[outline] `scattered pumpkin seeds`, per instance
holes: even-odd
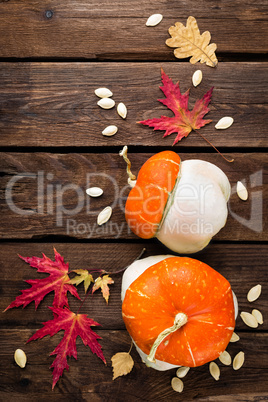
[[[219,367],[215,362],[211,362],[209,365],[209,370],[212,377],[217,381],[219,380],[220,375],[220,371]]]
[[[228,116],[221,118],[217,123],[215,126],[216,129],[226,129],[230,127],[233,123],[233,121],[234,121],[232,117],[226,117]]]
[[[110,109],[115,106],[115,101],[113,99],[109,98],[104,98],[100,99],[97,103],[101,108],[106,109]]]
[[[106,136],[112,136],[116,134],[118,130],[118,127],[114,125],[109,125],[111,126],[107,126],[102,132],[103,135]]]
[[[97,187],[91,187],[86,190],[86,194],[92,197],[98,197],[102,195],[103,194],[103,190],[101,188]]]
[[[235,357],[233,361],[233,369],[236,370],[240,369],[244,363],[245,357],[244,352],[240,351]]]
[[[107,98],[112,96],[114,94],[107,88],[106,88],[102,87],[104,88],[99,88],[95,90],[96,97],[97,96],[101,98]]]
[[[178,378],[182,378],[186,376],[190,369],[190,367],[181,367],[177,369],[176,374]]]
[[[240,340],[240,338],[234,331],[230,340],[230,342],[236,342]]]
[[[117,109],[118,115],[124,119],[126,118],[127,114],[127,109],[124,103],[120,102],[117,107]]]
[[[110,218],[112,214],[112,208],[109,206],[105,208],[99,213],[97,220],[98,225],[102,225],[107,222]]]
[[[244,201],[246,201],[248,198],[248,192],[244,184],[240,181],[238,181],[237,184],[237,194],[240,199]]]
[[[14,354],[14,359],[16,363],[19,367],[24,368],[26,365],[27,359],[26,355],[24,351],[20,349],[16,349],[15,353]]]
[[[225,365],[231,365],[232,360],[230,354],[226,351],[224,351],[224,353],[223,351],[219,357],[219,360]]]
[[[162,20],[163,19],[163,15],[161,14],[154,14],[152,15],[147,19],[146,26],[155,26],[159,24]]]
[[[256,319],[258,323],[259,324],[263,324],[263,318],[262,314],[259,310],[255,309],[253,309],[252,312],[252,314]]]
[[[251,314],[247,312],[241,312],[240,315],[241,318],[246,325],[252,328],[256,328],[258,327],[258,323],[255,317]]]
[[[202,79],[202,71],[200,70],[196,70],[193,75],[192,78],[192,82],[195,87],[196,87],[201,83]]]
[[[261,285],[259,284],[255,286],[250,289],[247,295],[247,300],[250,302],[252,302],[258,299],[261,293]]]
[[[177,377],[173,377],[175,378],[172,378],[171,383],[172,389],[177,392],[181,393],[183,390],[184,385],[182,381],[182,380]]]

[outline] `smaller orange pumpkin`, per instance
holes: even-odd
[[[168,363],[172,365],[192,367],[199,366],[216,359],[226,349],[235,327],[235,305],[230,283],[219,273],[206,264],[195,259],[184,257],[173,257],[159,256],[147,258],[157,258],[159,262],[144,269],[146,259],[137,261],[128,268],[124,274],[122,288],[122,314],[127,329],[135,344],[148,358],[148,362],[153,362],[155,357],[158,361]]]

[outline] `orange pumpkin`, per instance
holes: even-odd
[[[133,232],[140,237],[145,239],[156,237],[165,245],[172,250],[178,253],[188,254],[197,252],[204,248],[226,223],[228,213],[227,202],[229,198],[231,189],[228,178],[221,169],[209,162],[195,159],[181,162],[180,157],[173,151],[163,151],[149,158],[140,169],[136,183],[130,170],[130,162],[123,149],[120,153],[128,164],[128,174],[132,188],[126,201],[125,212],[126,221]]]
[[[185,257],[168,257],[146,269],[138,276],[138,260],[135,266],[128,268],[124,275],[129,276],[136,270],[136,278],[122,293],[123,297],[122,314],[127,329],[138,348],[148,356],[148,361],[154,361],[154,357],[158,360],[172,364],[190,367],[200,366],[217,358],[226,349],[235,327],[235,312],[233,295],[230,284],[222,275],[206,264],[194,259]],[[129,278],[123,278],[123,283],[129,281]]]
[[[148,239],[155,235],[162,219],[165,208],[168,198],[174,187],[180,170],[180,156],[171,151],[163,151],[153,156],[146,161],[140,170],[135,187],[131,191],[128,197],[125,208],[125,213],[126,219],[132,231],[140,237]]]

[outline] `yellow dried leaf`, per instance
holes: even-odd
[[[72,271],[76,273],[79,275],[77,275],[68,282],[68,283],[78,285],[82,282],[84,281],[84,285],[85,293],[87,293],[88,287],[89,287],[91,282],[94,282],[93,278],[91,274],[89,274],[88,270],[79,269],[77,270]]]
[[[174,47],[178,48],[174,50],[175,57],[180,58],[184,58],[191,57],[190,63],[194,64],[198,62],[205,63],[209,66],[214,67],[217,65],[218,61],[215,54],[215,51],[217,47],[215,43],[209,44],[211,37],[210,31],[206,31],[201,35],[195,18],[191,16],[188,17],[186,26],[179,22],[175,23],[175,26],[171,26],[169,29],[169,33],[171,36],[171,38],[167,39],[166,44],[170,47]]]
[[[134,365],[134,362],[132,358],[129,353],[123,352],[115,354],[112,358],[111,358],[113,370],[113,380],[120,376],[127,375],[132,369]]]
[[[100,288],[104,298],[108,304],[108,301],[110,294],[108,285],[113,284],[114,282],[108,275],[104,275],[104,276],[101,277],[101,276],[96,279],[94,284],[93,286],[92,293],[93,293]]]

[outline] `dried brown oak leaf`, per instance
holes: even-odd
[[[217,45],[213,43],[209,44],[211,39],[211,35],[209,31],[205,31],[201,36],[196,20],[193,16],[189,16],[187,20],[186,26],[179,22],[175,22],[175,26],[171,26],[169,29],[170,38],[166,40],[166,44],[170,47],[174,47],[178,48],[174,50],[175,57],[180,58],[186,58],[191,56],[190,63],[194,64],[199,61],[211,67],[215,67],[217,65],[218,61],[216,57],[215,52]]]
[[[111,358],[113,369],[113,380],[120,376],[126,375],[132,370],[134,363],[134,362],[130,354],[125,352],[121,352],[116,354]]]

